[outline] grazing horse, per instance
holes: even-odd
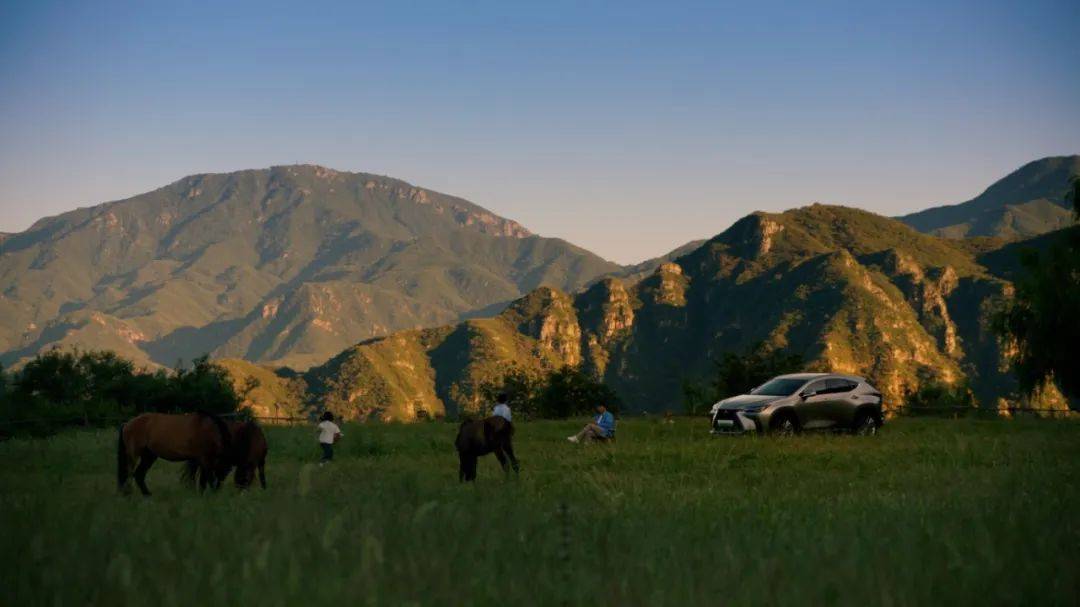
[[[509,475],[508,459],[516,474],[519,470],[519,464],[513,452],[512,439],[514,432],[512,423],[499,416],[493,416],[480,420],[470,420],[461,423],[455,444],[459,455],[459,480],[463,482],[476,480],[477,462],[479,457],[493,452],[508,477]]]
[[[204,489],[209,482],[216,489],[220,484],[221,474],[227,470],[231,443],[229,430],[220,418],[210,413],[201,412],[189,414],[144,413],[130,420],[121,427],[119,432],[117,480],[119,490],[126,491],[129,476],[134,476],[135,481],[143,495],[151,495],[145,483],[145,476],[152,465],[159,457],[168,461],[195,461],[202,474],[199,487]]]
[[[237,488],[246,489],[253,483],[256,471],[262,488],[266,489],[265,462],[268,451],[267,440],[260,426],[253,421],[227,421],[226,425],[230,433],[231,449],[224,471],[219,471],[219,481],[223,482],[233,466],[235,466],[234,482]],[[187,482],[194,482],[201,468],[196,460],[188,460],[182,476]]]

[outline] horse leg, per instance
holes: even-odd
[[[504,446],[504,450],[508,457],[515,473],[515,475],[519,474],[520,470],[519,463],[515,456],[511,442],[507,441],[506,445]]]
[[[460,476],[461,480],[465,482],[473,481],[476,479],[477,463],[477,456],[473,454],[461,454],[460,457],[461,461]]]
[[[144,450],[139,459],[138,465],[134,473],[134,478],[140,490],[144,496],[150,496],[151,494],[145,482],[145,478],[148,471],[158,457],[148,450]]]
[[[259,479],[262,489],[266,489],[267,485],[265,475],[265,459],[261,459],[258,464],[258,473]]]
[[[139,459],[138,456],[133,457],[126,453],[124,461],[120,462],[118,466],[118,489],[122,495],[129,495],[131,492],[130,480],[133,476],[136,470],[136,465]]]
[[[131,462],[128,456],[127,447],[124,440],[123,431],[123,426],[121,426],[118,435],[117,468],[117,482],[118,490],[122,493],[127,493],[128,485],[128,480],[131,474]]]
[[[507,479],[509,476],[509,467],[506,455],[504,452],[502,447],[496,447],[494,453],[500,465],[504,471],[504,475]]]
[[[184,468],[182,472],[182,480],[185,485],[194,490],[196,484],[199,470],[199,466],[197,462],[193,460],[184,461]]]

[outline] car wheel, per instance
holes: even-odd
[[[878,428],[878,421],[874,416],[867,412],[859,412],[856,417],[851,431],[858,436],[872,436],[876,435]]]
[[[790,413],[784,413],[773,419],[770,430],[772,435],[779,436],[792,436],[798,433],[799,429],[795,416]]]

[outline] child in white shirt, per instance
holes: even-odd
[[[332,461],[333,457],[333,444],[343,436],[341,430],[334,422],[334,417],[331,412],[327,411],[322,414],[317,428],[319,433],[318,438],[323,453],[320,465]]]

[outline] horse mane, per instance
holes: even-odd
[[[215,414],[204,410],[198,410],[196,414],[210,419],[214,423],[218,430],[222,440],[224,450],[226,454],[231,454],[232,452],[231,436],[228,428],[222,419]]]

